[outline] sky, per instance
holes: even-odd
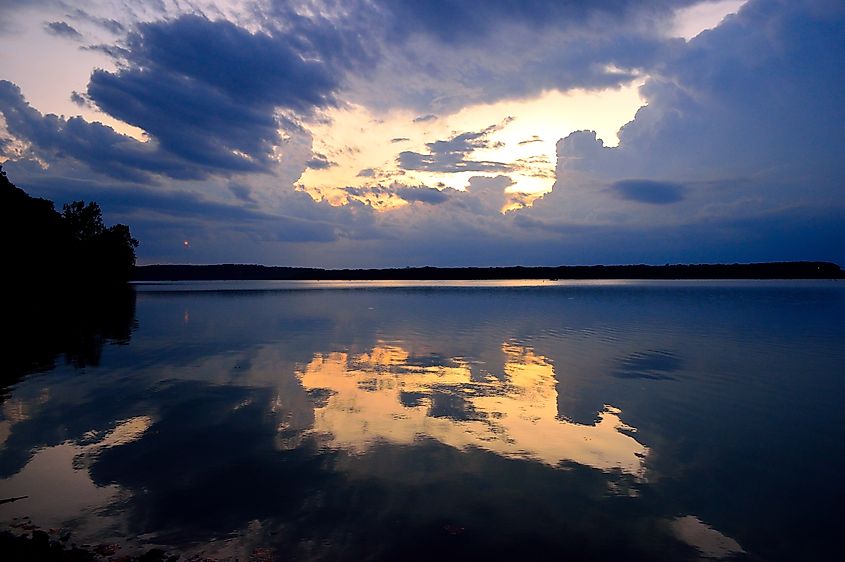
[[[0,0],[0,162],[12,181],[32,195],[63,203],[79,199],[99,202],[107,224],[126,223],[139,240],[138,263],[250,263],[337,268],[368,267],[743,262],[820,259],[845,264],[845,161],[840,155],[845,137],[845,4],[839,0],[490,0],[473,2],[458,0]]]

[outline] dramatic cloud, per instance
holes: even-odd
[[[369,185],[358,187],[344,187],[343,192],[355,201],[360,202],[377,209],[395,209],[405,203],[422,203],[430,205],[438,205],[450,200],[450,193],[457,194],[461,193],[450,189],[439,189],[422,186],[410,186],[399,183],[394,183],[390,185]]]
[[[250,187],[245,185],[235,183],[231,183],[228,187],[229,189],[236,198],[242,201],[249,203],[255,203],[256,201],[252,196]]]
[[[449,198],[448,193],[444,190],[439,190],[422,186],[402,186],[396,189],[396,194],[402,199],[408,202],[420,202],[435,205],[446,202]]]
[[[530,95],[543,90],[581,88],[600,89],[627,84],[660,63],[684,42],[658,32],[658,28],[668,26],[676,9],[697,2],[689,0],[679,0],[590,2],[543,0],[521,3],[506,0],[486,2],[481,10],[476,2],[449,0],[434,2],[379,1],[359,3],[355,12],[358,25],[367,29],[380,49],[382,59],[374,75],[353,79],[355,99],[364,103],[399,104],[418,109],[421,115],[439,115],[472,103],[489,102]],[[394,79],[407,74],[407,68],[414,68],[417,75],[404,80]]]
[[[644,180],[624,180],[613,183],[609,189],[618,197],[622,199],[649,204],[662,205],[680,202],[683,198],[683,186],[673,183]]]
[[[696,37],[641,88],[648,103],[619,133],[620,145],[609,149],[590,131],[572,133],[558,143],[557,182],[553,192],[537,203],[533,216],[558,223],[563,215],[576,223],[662,225],[709,224],[713,235],[722,228],[733,230],[733,237],[775,239],[773,215],[794,225],[807,216],[808,209],[845,216],[841,197],[845,176],[837,149],[843,142],[844,108],[836,101],[845,95],[845,8],[824,2],[774,2],[754,1],[719,26]],[[753,233],[738,225],[766,225]],[[633,177],[650,178],[648,182],[628,180]],[[817,239],[817,248],[828,244]]]
[[[642,9],[648,10],[651,14],[671,14],[673,8],[695,3],[695,1],[679,1],[663,0],[640,2],[632,0],[613,0],[606,2],[582,2],[570,0],[536,0],[529,2],[514,2],[510,0],[490,0],[484,3],[484,10],[472,1],[450,0],[436,0],[422,3],[411,0],[393,0],[378,3],[383,13],[396,25],[389,32],[398,39],[414,33],[422,33],[436,36],[439,40],[451,45],[473,43],[478,37],[494,33],[503,25],[523,25],[535,31],[562,26],[575,27],[590,23],[595,18],[620,22],[628,22],[631,15]]]
[[[746,174],[769,170],[817,170],[827,174],[839,169],[836,145],[841,142],[845,108],[836,101],[845,90],[845,52],[844,9],[824,2],[753,2],[721,26],[696,38],[642,88],[649,104],[640,110],[635,120],[621,130],[619,149],[594,148],[586,137],[566,139],[559,151],[573,167],[585,171],[626,169],[629,175],[660,167],[660,174],[680,175],[691,168],[698,174],[709,169],[709,175]]]
[[[18,87],[10,82],[0,80],[0,109],[5,119],[7,129],[12,135],[33,145],[38,156],[53,159],[70,157],[86,164],[92,169],[118,178],[137,181],[147,181],[149,173],[165,175],[177,179],[187,179],[203,177],[204,171],[163,151],[154,143],[142,143],[131,137],[117,133],[110,127],[97,123],[90,123],[79,117],[67,118],[50,115],[43,115],[27,103]]]
[[[89,98],[109,114],[148,132],[168,151],[199,165],[226,170],[260,170],[269,168],[274,147],[282,142],[278,131],[284,124],[276,113],[279,108],[305,113],[334,103],[334,92],[338,85],[338,72],[318,60],[319,53],[301,37],[255,33],[225,21],[211,21],[199,16],[184,16],[174,21],[143,24],[129,37],[124,64],[117,72],[94,71],[88,89]]]
[[[90,103],[84,95],[76,91],[72,91],[70,97],[71,101],[77,105],[81,106],[85,106]]]
[[[477,132],[465,132],[446,140],[439,140],[425,144],[429,152],[425,154],[411,151],[401,151],[397,159],[400,169],[447,173],[468,172],[505,172],[514,169],[511,165],[501,162],[473,160],[466,158],[474,151],[492,147],[489,137],[491,133],[500,129],[502,125],[494,125]]]
[[[32,11],[22,1],[8,4],[16,22],[29,25],[30,45],[3,33],[0,46],[15,64],[0,83],[0,156],[14,181],[43,197],[96,199],[139,232],[142,261],[246,261],[326,266],[546,264],[561,263],[845,259],[842,147],[845,140],[845,9],[836,0],[750,0],[735,16],[689,28],[684,41],[674,30],[677,10],[698,2],[663,0],[488,2],[383,0],[256,2],[249,6],[205,0],[199,3],[139,3],[121,11],[90,5],[81,10],[44,2]],[[26,72],[55,54],[79,65],[54,89],[58,103],[46,98]],[[58,24],[65,24],[82,37],[81,50],[62,38],[77,38]]]

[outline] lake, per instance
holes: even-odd
[[[161,547],[186,559],[307,560],[513,559],[518,560],[827,560],[841,557],[845,420],[845,286],[842,282],[720,281],[500,282],[224,282],[144,284],[125,294],[9,316],[0,420],[0,498],[28,497],[0,505],[0,527],[21,533],[36,527],[115,556]]]

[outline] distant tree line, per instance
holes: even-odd
[[[128,226],[122,224],[106,227],[98,204],[94,202],[75,201],[64,205],[61,213],[57,212],[52,201],[32,197],[11,183],[0,165],[0,228],[2,232],[2,251],[0,255],[5,271],[4,276],[7,282],[25,287],[35,285],[75,285],[91,287],[126,283],[131,277],[136,260],[135,251],[139,242],[132,237]]]
[[[183,280],[487,280],[522,279],[758,279],[843,279],[843,271],[835,263],[806,261],[741,264],[607,265],[539,267],[476,267],[454,268],[420,267],[376,269],[330,269],[264,266],[244,264],[192,265],[153,265],[136,267],[133,279],[140,281]]]

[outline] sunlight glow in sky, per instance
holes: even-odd
[[[639,81],[618,89],[590,92],[579,90],[567,92],[547,91],[532,99],[511,100],[465,107],[456,113],[422,120],[412,112],[401,111],[375,115],[360,105],[324,113],[324,123],[309,128],[315,139],[315,152],[325,154],[335,165],[322,169],[307,169],[299,181],[302,188],[319,199],[323,197],[335,204],[345,202],[349,195],[337,187],[364,187],[375,184],[388,185],[395,182],[413,186],[419,185],[464,190],[471,177],[481,175],[495,177],[499,172],[459,171],[454,172],[408,171],[398,169],[396,161],[400,151],[424,151],[426,143],[472,131],[495,127],[487,137],[488,145],[470,152],[467,156],[473,160],[502,163],[513,169],[509,176],[513,182],[506,190],[535,195],[550,191],[555,179],[556,144],[561,135],[587,128],[596,130],[609,146],[617,145],[616,131],[632,118],[643,102],[638,93]],[[380,203],[386,208],[406,204],[400,199],[393,198]]]
[[[714,28],[722,22],[726,16],[736,13],[748,0],[717,0],[712,2],[704,2],[680,9],[676,14],[671,34],[689,40],[696,36],[703,31]]]

